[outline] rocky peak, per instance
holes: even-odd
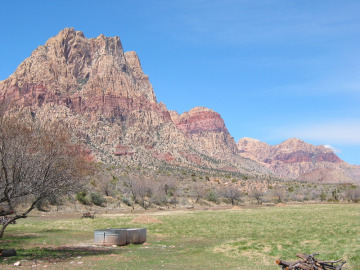
[[[296,144],[302,144],[306,143],[302,140],[294,137],[292,138],[290,138],[286,140],[279,144],[283,145]]]
[[[313,146],[309,144],[308,144],[301,140],[297,138],[292,138],[288,139],[279,144],[277,147],[283,151],[287,151],[292,152],[296,150],[304,150],[304,148],[312,148]]]
[[[335,155],[331,149],[328,149],[323,146],[316,146],[305,142],[296,138],[289,139],[277,145],[269,145],[254,139],[244,138],[239,141],[237,145],[241,156],[263,163],[277,174],[281,176],[296,178],[300,175],[311,171],[318,168],[328,168],[333,169],[341,167],[344,163],[340,158]]]
[[[207,112],[215,112],[215,111],[206,107],[200,106],[199,106],[192,108],[188,113],[188,114],[193,115],[198,113]]]
[[[180,116],[178,112],[176,111],[169,110],[170,115],[173,122],[176,123],[177,123]]]
[[[259,141],[259,140],[247,137],[243,137],[245,138],[240,139],[237,144],[238,149],[243,152],[247,150],[248,148],[252,149],[257,148],[266,148],[270,146],[264,142]]]
[[[17,96],[20,104],[22,100],[35,105],[40,94],[41,100],[40,105],[49,102],[61,103],[65,100],[69,101],[80,97],[82,102],[93,99],[103,99],[104,96],[121,97],[128,99],[137,99],[142,98],[151,103],[156,103],[156,97],[147,75],[143,74],[139,60],[135,52],[124,53],[119,37],[106,37],[102,34],[96,38],[87,39],[81,31],[76,31],[72,28],[66,28],[57,35],[49,39],[44,46],[39,46],[17,69],[9,78],[0,84],[0,90],[13,98]],[[81,108],[87,108],[86,103]]]
[[[8,79],[0,82],[0,100],[9,99],[13,103],[30,107],[36,117],[43,118],[47,116],[61,119],[99,160],[108,164],[112,163],[136,165],[141,164],[152,166],[165,162],[178,166],[189,166],[193,168],[209,168],[244,172],[256,175],[269,172],[265,165],[276,174],[288,177],[295,177],[314,168],[341,165],[341,160],[328,149],[309,145],[298,139],[291,139],[276,146],[269,145],[254,139],[246,138],[239,141],[237,148],[234,140],[229,133],[219,113],[204,107],[196,107],[180,115],[176,112],[168,111],[164,103],[158,103],[148,77],[143,72],[139,58],[135,52],[124,52],[119,37],[107,37],[103,35],[88,39],[83,33],[72,28],[66,28],[47,41],[45,45],[37,47],[29,58],[25,59]],[[352,175],[357,174],[359,170],[355,170]]]
[[[191,134],[204,132],[208,131],[223,132],[228,132],[226,128],[223,120],[219,114],[212,110],[204,107],[196,107],[187,112],[185,112],[178,117],[174,117],[175,123],[177,127],[181,130],[186,133],[190,133]]]
[[[156,97],[152,87],[150,83],[149,82],[149,77],[143,73],[142,67],[138,55],[133,51],[129,51],[124,54],[127,65],[127,66],[138,84],[138,89],[143,95],[144,96],[152,102],[156,102]]]
[[[129,52],[125,52],[125,57],[127,64],[128,62],[128,67],[134,72],[141,74],[143,74],[143,71],[141,66],[139,57],[138,56],[135,51],[127,51]]]
[[[71,48],[74,43],[83,41],[86,39],[82,31],[77,31],[73,28],[66,28],[62,30],[56,35],[57,36],[52,37],[46,42],[45,46],[52,46],[56,43],[59,44],[55,46]]]
[[[238,151],[234,140],[229,133],[221,116],[216,112],[205,107],[195,107],[189,111],[185,112],[180,115],[176,112],[170,112],[171,118],[174,123],[179,130],[196,142],[202,151],[212,156],[218,155],[222,156],[236,154]]]
[[[291,138],[275,146],[278,152],[285,153],[305,152],[310,153],[322,155],[325,154],[329,156],[336,156],[330,148],[327,148],[321,145],[320,146],[316,146],[305,142],[304,141],[297,138]],[[335,158],[330,158],[335,162],[340,161]]]

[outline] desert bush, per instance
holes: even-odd
[[[205,187],[202,183],[193,183],[190,187],[191,193],[190,191],[189,197],[192,202],[193,205],[198,202],[206,196],[206,192]]]
[[[304,200],[308,200],[307,197],[301,194],[291,194],[289,200],[290,198],[290,202],[291,201],[303,202]]]
[[[338,202],[339,200],[339,190],[337,189],[333,189],[335,190],[332,190],[331,194],[331,198],[328,199],[329,202]]]
[[[350,200],[348,201],[356,202],[354,203],[360,202],[360,188],[353,188],[346,190],[344,195],[345,199]]]
[[[217,204],[219,203],[219,197],[217,193],[213,190],[211,190],[207,195],[207,199],[208,201],[213,202]]]
[[[127,197],[123,197],[125,198],[122,198],[122,202],[126,205],[132,207],[133,205],[133,203],[131,199]]]
[[[327,197],[326,193],[323,191],[320,193],[320,200],[322,201],[326,201]]]
[[[100,194],[95,192],[92,192],[90,195],[91,202],[96,205],[98,206],[102,206],[106,203],[106,199]]]
[[[151,199],[151,203],[159,206],[163,206],[167,205],[169,200],[169,196],[171,196],[175,193],[172,192],[169,192],[169,195],[167,195],[165,189],[164,191],[163,186],[159,186],[156,191],[156,192],[153,193],[153,195]]]
[[[272,195],[273,195],[278,203],[284,202],[282,201],[285,199],[286,194],[284,190],[280,188],[276,188],[271,190]]]
[[[165,192],[165,194],[168,196],[173,196],[176,192],[176,182],[174,179],[170,178],[160,179],[160,185],[161,186],[157,187],[159,190],[157,191],[162,193]],[[155,186],[153,183],[154,187],[155,189],[156,187]]]
[[[151,202],[151,198],[154,192],[154,190],[156,186],[154,181],[147,179],[139,179],[135,178],[131,179],[129,177],[127,184],[130,193],[132,197],[134,202],[138,204],[145,209],[147,209],[151,206],[152,200]]]
[[[90,205],[90,202],[88,198],[87,197],[87,191],[79,191],[78,193],[77,191],[76,198],[81,204],[86,205]]]
[[[260,190],[258,190],[254,189],[256,190],[251,190],[249,193],[249,197],[256,200],[257,203],[260,204],[263,202],[263,198],[265,194],[266,193]]]
[[[225,187],[227,188],[223,188],[220,193],[221,193],[221,196],[227,201],[233,205],[237,204],[241,199],[242,195],[241,191],[234,187]]]

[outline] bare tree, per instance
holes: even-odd
[[[154,191],[151,200],[152,203],[160,206],[164,206],[167,205],[168,201],[168,196],[165,191],[163,186],[160,184],[154,186]]]
[[[240,200],[242,196],[242,192],[238,189],[234,187],[230,186],[231,187],[226,187],[222,189],[220,193],[222,197],[223,197],[226,199],[233,205],[237,204]]]
[[[167,177],[165,178],[161,178],[159,179],[160,183],[160,188],[162,188],[167,196],[172,196],[176,191],[176,181],[172,178]]]
[[[251,190],[249,193],[249,197],[255,199],[259,205],[260,204],[261,204],[263,200],[263,198],[265,194],[266,193],[260,190],[258,190],[254,189],[256,190]]]
[[[345,198],[353,202],[359,202],[360,200],[360,188],[352,188],[345,191]]]
[[[193,206],[202,199],[206,196],[207,192],[205,187],[203,183],[195,182],[190,186],[191,192],[190,197]]]
[[[276,188],[271,191],[271,192],[274,197],[276,197],[277,200],[280,204],[284,199],[285,195],[285,191],[283,189],[279,188]]]
[[[0,238],[2,237],[7,226],[16,220],[22,218],[26,218],[30,211],[34,209],[37,204],[50,198],[60,197],[75,190],[77,186],[81,183],[81,179],[90,172],[89,160],[89,155],[78,146],[71,143],[71,138],[68,132],[56,122],[49,122],[43,123],[28,111],[23,110],[12,111],[4,112],[0,117],[0,216],[10,215],[6,222],[4,222],[0,231]]]
[[[99,168],[96,175],[94,180],[90,182],[93,186],[97,188],[99,192],[107,196],[115,197],[117,190],[116,185],[117,185],[119,181],[119,177],[116,176],[110,173],[105,169],[103,168]]]
[[[134,202],[139,204],[139,205],[145,209],[148,209],[151,205],[151,201],[150,199],[153,193],[154,189],[154,182],[148,179],[147,179],[128,178],[127,183],[127,185],[131,194],[131,196]]]

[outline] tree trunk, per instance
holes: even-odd
[[[6,227],[9,225],[5,223],[6,224],[3,224],[1,229],[0,232],[0,238],[4,238],[3,237]]]

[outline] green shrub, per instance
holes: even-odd
[[[101,194],[93,192],[93,193],[90,194],[90,198],[92,203],[98,206],[103,206],[103,205],[106,201],[106,200]]]
[[[207,196],[207,200],[212,202],[217,203],[219,202],[219,198],[217,193],[216,192],[212,190],[212,191],[209,192]]]
[[[323,190],[320,195],[320,200],[322,201],[326,201],[327,197],[327,196]]]
[[[127,197],[124,197],[122,200],[122,202],[126,205],[131,207],[132,205],[133,207],[133,203],[131,199]]]
[[[168,201],[168,199],[166,195],[164,194],[159,194],[155,195],[152,199],[151,197],[151,203],[159,206],[163,206],[167,205]]]
[[[91,204],[90,203],[87,197],[85,196],[87,196],[87,192],[85,191],[79,191],[76,195],[76,199],[82,204],[87,205]]]

